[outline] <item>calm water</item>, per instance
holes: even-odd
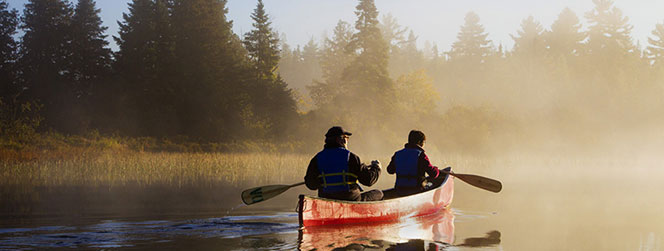
[[[374,225],[299,229],[295,210],[297,193],[313,193],[300,186],[271,200],[250,206],[241,206],[240,190],[263,183],[254,182],[233,185],[173,187],[167,186],[135,187],[56,187],[2,186],[0,211],[0,249],[37,249],[51,248],[96,249],[116,248],[123,249],[292,250],[332,250],[336,249],[367,250],[663,250],[664,222],[664,177],[661,164],[657,161],[611,161],[599,159],[578,161],[516,161],[493,162],[494,168],[475,171],[470,168],[457,168],[458,173],[474,173],[502,180],[504,187],[503,192],[496,194],[477,189],[457,180],[455,197],[451,208],[436,215],[402,222]],[[393,177],[385,175],[376,187],[387,188],[393,183]]]

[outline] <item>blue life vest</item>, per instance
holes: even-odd
[[[405,148],[401,150],[396,152],[394,156],[394,159],[396,167],[396,171],[397,179],[396,177],[395,187],[420,187],[419,181],[420,177],[418,177],[418,168],[417,166],[419,157],[422,152],[421,150],[414,148]]]
[[[317,154],[317,162],[321,180],[321,186],[320,191],[327,193],[350,191],[350,185],[357,183],[357,175],[348,172],[348,164],[350,155],[350,151],[344,148],[340,147],[338,148],[327,148]]]

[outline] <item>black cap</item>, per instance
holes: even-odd
[[[334,137],[344,135],[348,135],[348,136],[352,135],[352,133],[345,131],[342,127],[338,126],[333,126],[335,127],[330,128],[325,135],[327,137]]]

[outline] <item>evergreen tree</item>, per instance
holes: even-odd
[[[114,69],[122,79],[122,84],[120,100],[124,100],[122,107],[126,111],[122,113],[129,120],[138,122],[138,129],[126,128],[139,135],[158,136],[174,135],[180,133],[179,120],[175,109],[182,94],[175,84],[174,31],[171,24],[171,2],[167,0],[133,0],[128,7],[129,12],[123,14],[123,21],[118,23],[120,27],[119,36],[114,37],[120,49],[115,55],[115,62]]]
[[[306,68],[303,74],[306,75],[305,80],[307,84],[311,84],[314,79],[319,79],[322,75],[320,67],[319,56],[320,52],[317,44],[312,37],[303,48],[302,53],[302,59],[303,63]]]
[[[4,99],[6,103],[9,99],[13,99],[13,96],[18,94],[21,89],[18,85],[17,78],[16,65],[18,45],[14,39],[17,29],[19,20],[18,17],[18,12],[15,10],[8,10],[8,4],[3,0],[0,3],[0,99]]]
[[[457,36],[457,40],[452,44],[452,48],[449,54],[450,60],[460,60],[467,61],[470,63],[482,63],[492,52],[491,45],[491,41],[487,39],[488,35],[484,30],[483,26],[479,24],[480,19],[478,15],[473,12],[469,12],[465,17],[465,21],[460,30]]]
[[[257,6],[251,16],[252,20],[254,21],[253,25],[254,29],[244,35],[244,44],[254,65],[255,69],[258,71],[262,78],[273,78],[277,68],[279,59],[279,40],[276,33],[272,29],[270,26],[269,16],[265,12],[264,5],[262,0],[258,0]]]
[[[188,135],[201,140],[231,140],[235,137],[240,137],[248,117],[241,117],[250,101],[246,92],[243,92],[242,86],[248,78],[246,71],[246,51],[242,47],[242,42],[232,31],[232,22],[226,19],[227,9],[225,0],[176,0],[173,7],[173,19],[172,24],[176,35],[175,44],[175,55],[177,63],[174,89],[178,95],[176,100],[179,125],[179,134]]]
[[[558,17],[551,26],[551,30],[545,33],[545,39],[547,47],[551,55],[558,56],[558,55],[565,56],[571,56],[576,55],[577,57],[582,50],[583,42],[586,38],[586,34],[581,31],[582,26],[577,15],[569,8],[565,8],[558,16]]]
[[[392,14],[388,13],[387,15],[383,15],[379,24],[379,27],[382,33],[384,40],[389,44],[390,48],[390,53],[394,54],[397,49],[404,43],[406,42],[405,34],[408,29],[400,26],[397,20]]]
[[[588,44],[590,53],[597,57],[601,55],[614,56],[624,55],[630,52],[633,52],[635,48],[630,34],[633,26],[629,24],[629,18],[623,16],[621,10],[613,6],[613,0],[592,0],[596,7],[585,15],[588,20],[590,25],[588,30],[589,35]]]
[[[357,19],[355,23],[356,32],[349,45],[349,51],[357,53],[349,67],[345,68],[342,77],[345,86],[338,86],[345,91],[337,96],[334,101],[335,105],[343,104],[340,111],[345,116],[344,120],[357,127],[364,126],[376,128],[382,128],[380,121],[388,118],[393,110],[394,90],[394,84],[387,71],[389,57],[388,53],[389,47],[387,42],[383,39],[382,34],[378,26],[378,12],[373,0],[360,0],[356,8]]]
[[[386,76],[388,60],[388,44],[384,39],[379,28],[378,13],[373,0],[360,0],[355,12],[357,19],[355,23],[355,28],[357,31],[353,36],[349,49],[358,53],[359,56],[355,59],[355,67],[371,67],[370,72],[376,73],[380,76]],[[361,64],[364,61],[376,64],[372,66]]]
[[[664,23],[657,23],[652,33],[653,36],[648,38],[649,46],[647,46],[647,56],[650,61],[652,65],[664,66]]]
[[[95,89],[102,90],[97,86],[107,78],[110,70],[111,56],[111,52],[105,39],[104,31],[108,28],[102,26],[102,22],[99,16],[100,10],[95,8],[95,2],[92,0],[78,0],[72,20],[72,28],[73,32],[72,39],[71,72],[70,72],[75,95],[78,100],[77,105],[81,105],[83,110],[88,109],[87,114],[88,118],[91,114],[90,108],[92,104],[90,99],[95,93]]]
[[[298,85],[304,87],[312,84],[314,80],[321,78],[322,74],[320,63],[320,51],[316,42],[311,38],[306,45],[302,48],[301,67],[299,67],[301,70],[299,75],[301,75],[301,80],[303,85]]]
[[[586,14],[589,24],[587,47],[588,51],[587,59],[589,63],[587,65],[590,69],[586,70],[595,74],[601,80],[594,83],[599,86],[609,84],[618,85],[625,87],[642,82],[637,79],[638,74],[633,74],[634,67],[641,63],[641,55],[632,42],[631,34],[632,26],[628,23],[629,19],[623,16],[621,10],[613,6],[613,1],[609,0],[592,0],[595,4],[595,8]],[[620,89],[615,88],[611,91],[620,92]]]
[[[424,53],[417,48],[417,38],[412,30],[410,30],[407,37],[400,42],[391,50],[389,63],[389,72],[392,77],[397,77],[423,68],[424,62]]]
[[[339,83],[344,69],[350,65],[355,54],[348,50],[352,40],[353,32],[350,24],[340,20],[335,27],[332,39],[326,38],[321,55],[321,64],[323,80],[328,83]]]
[[[299,45],[295,50],[291,50],[289,45],[285,43],[281,43],[281,49],[278,72],[291,89],[292,88],[302,95],[308,96],[307,86],[311,85],[314,80],[320,79],[322,74],[320,64],[320,50],[317,43],[312,37],[305,46],[300,50]]]
[[[529,17],[523,20],[521,24],[521,30],[517,31],[517,36],[510,35],[515,42],[513,52],[515,56],[520,56],[528,58],[543,57],[545,53],[545,45],[543,37],[544,30],[540,23],[534,20],[533,16],[529,16]]]
[[[115,53],[115,64],[114,69],[127,80],[130,84],[126,90],[132,92],[146,88],[140,86],[153,79],[156,74],[154,67],[157,64],[153,46],[159,36],[156,32],[154,23],[154,13],[155,7],[153,1],[149,0],[133,0],[128,6],[128,13],[123,13],[123,22],[118,21],[119,29],[118,36],[113,37],[116,42],[119,46],[119,51]],[[140,81],[145,83],[136,83]]]
[[[424,53],[417,48],[417,37],[411,29],[408,37],[407,42],[403,44],[402,49],[403,54],[405,59],[404,62],[403,72],[399,75],[408,73],[417,70],[422,69],[424,62]]]
[[[307,87],[313,102],[318,108],[322,108],[331,102],[333,98],[339,95],[342,83],[341,79],[343,72],[350,64],[356,55],[348,50],[352,40],[353,32],[350,24],[340,20],[335,27],[332,38],[326,38],[320,53],[320,62],[322,74],[322,79],[314,81],[314,83]]]
[[[262,128],[262,132],[268,135],[282,135],[287,131],[288,123],[296,117],[296,106],[293,97],[292,91],[288,89],[287,85],[277,73],[277,68],[280,57],[279,44],[278,38],[270,26],[271,22],[268,15],[266,14],[262,0],[258,0],[257,7],[251,15],[254,29],[245,34],[244,43],[249,55],[251,61],[258,76],[254,79],[255,85],[250,91],[253,96],[254,110],[257,116],[251,120],[265,121],[266,125]],[[313,53],[313,58],[316,58],[315,45],[310,45],[308,49],[305,45],[305,55]],[[313,49],[315,52],[308,52]]]
[[[72,34],[71,25],[73,10],[68,1],[64,0],[30,0],[25,6],[21,28],[24,32],[22,39],[20,64],[22,75],[31,97],[36,99],[44,105],[45,123],[57,130],[71,132],[76,130],[78,116],[80,111],[74,110],[76,97],[75,92],[71,87],[71,69],[72,55],[71,38]]]

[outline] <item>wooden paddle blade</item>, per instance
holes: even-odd
[[[268,185],[270,186],[265,186],[248,189],[242,192],[242,199],[245,204],[249,205],[267,200],[272,198],[288,190],[292,186],[288,185]]]
[[[484,189],[492,192],[499,193],[502,189],[502,182],[492,179],[476,175],[468,174],[449,173],[449,174],[458,178],[467,183],[476,187]]]

